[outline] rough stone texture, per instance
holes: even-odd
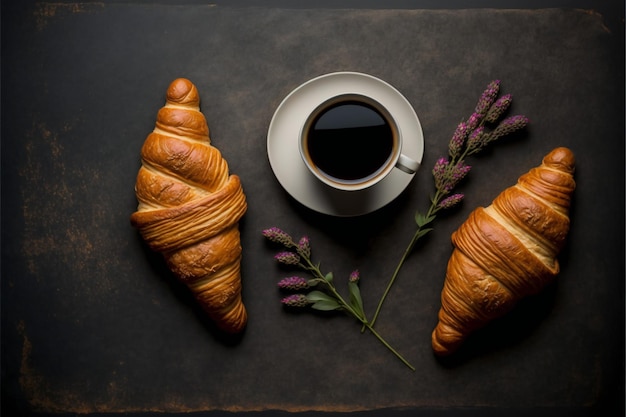
[[[404,410],[517,407],[551,411],[623,408],[624,228],[624,123],[623,34],[609,32],[598,15],[580,10],[308,10],[88,3],[39,3],[3,25],[2,112],[2,406],[35,411],[68,413],[304,410],[345,411],[393,409]],[[184,288],[173,281],[161,258],[148,250],[128,221],[136,206],[133,188],[142,142],[150,131],[170,80],[182,76],[191,79],[199,89],[213,141],[242,180],[250,208],[242,224],[244,298],[251,317],[246,333],[238,340],[226,339],[207,323]],[[267,129],[275,108],[291,90],[316,75],[343,70],[366,72],[390,82],[408,98],[420,118],[427,141],[423,167],[405,193],[381,211],[360,218],[338,219],[316,214],[294,202],[274,179],[265,154]],[[430,345],[446,263],[451,251],[449,235],[476,205],[485,205],[556,146],[569,146],[578,157],[570,239],[561,257],[562,270],[558,282],[473,338],[455,358],[442,362],[432,356]],[[402,272],[377,323],[378,330],[418,369],[413,374],[356,323],[341,315],[290,314],[281,308],[276,283],[287,274],[272,259],[275,249],[260,236],[263,229],[275,225],[296,236],[309,235],[316,260],[341,283],[355,267],[361,269],[361,292],[370,315],[414,229],[413,212],[426,209],[432,186],[430,168],[445,151],[456,124],[470,114],[480,93],[491,79],[502,79],[502,90],[514,95],[512,112],[527,114],[532,123],[524,133],[511,137],[470,162],[475,167],[461,190],[468,195],[461,208],[437,220],[435,231],[417,247]]]

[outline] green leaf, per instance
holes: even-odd
[[[342,308],[340,304],[337,301],[333,300],[322,300],[315,302],[311,307],[314,309],[322,311],[328,311],[337,310]]]
[[[328,282],[332,282],[333,280],[333,274],[334,273],[330,272],[329,273],[325,275],[324,279]]]
[[[318,290],[314,290],[314,291],[309,292],[306,296],[307,299],[312,302],[323,301],[329,301],[337,302],[334,298],[327,294],[323,292]]]
[[[349,301],[351,306],[357,313],[361,318],[365,319],[365,316],[362,299],[359,287],[357,283],[352,282],[348,282],[349,296]]]
[[[431,215],[427,217],[424,215],[418,212],[416,212],[415,219],[416,223],[420,228],[432,222],[436,217],[435,215]]]
[[[417,234],[417,238],[421,238],[422,237],[434,229],[432,228],[427,228],[420,230]]]
[[[309,287],[313,287],[317,286],[317,285],[320,281],[317,279],[309,279],[311,280],[307,280],[307,285],[308,283]]]

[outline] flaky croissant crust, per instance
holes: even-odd
[[[148,245],[152,250],[162,253],[169,267],[176,277],[190,288],[198,301],[220,328],[231,333],[241,332],[247,321],[247,314],[241,299],[241,284],[240,265],[242,252],[238,223],[248,208],[239,176],[229,174],[228,165],[218,149],[211,145],[207,122],[199,107],[199,95],[195,86],[189,80],[180,78],[172,82],[168,88],[166,104],[158,112],[154,130],[148,135],[141,150],[142,164],[137,176],[135,188],[138,204],[137,211],[131,215],[131,224],[137,228]]]
[[[447,355],[453,353],[471,332],[509,311],[521,298],[537,293],[559,273],[559,264],[556,256],[563,247],[569,228],[568,212],[570,205],[570,199],[576,185],[573,178],[575,158],[568,148],[556,148],[543,159],[541,166],[534,168],[519,178],[516,185],[505,190],[486,208],[478,207],[452,236],[453,250],[448,265],[441,300],[438,323],[432,335],[432,346],[437,355]]]

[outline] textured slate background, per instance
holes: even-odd
[[[467,409],[493,414],[502,408],[553,415],[624,414],[624,91],[623,34],[604,25],[601,16],[581,10],[325,10],[99,3],[37,3],[27,7],[3,8],[2,88],[2,406],[23,413],[213,412],[266,410],[355,412],[454,413]],[[219,334],[197,309],[184,288],[174,282],[159,256],[149,252],[127,219],[137,205],[133,189],[141,144],[152,127],[169,81],[183,75],[198,85],[212,138],[243,182],[250,209],[242,223],[244,299],[251,315],[244,337],[233,340]],[[316,214],[294,202],[277,184],[265,156],[266,133],[275,108],[292,89],[316,75],[343,70],[366,72],[390,82],[409,99],[421,120],[426,143],[423,169],[397,201],[377,212],[360,218],[338,219]],[[485,205],[556,146],[569,146],[578,157],[570,242],[561,256],[562,272],[556,283],[471,339],[457,356],[445,362],[434,358],[429,347],[453,231],[477,205]],[[361,269],[363,297],[370,314],[413,231],[413,211],[426,208],[432,185],[429,168],[444,152],[457,122],[468,117],[487,82],[501,78],[503,91],[514,94],[513,112],[526,114],[533,122],[527,131],[497,144],[473,161],[474,169],[461,189],[468,195],[463,207],[438,220],[435,231],[410,258],[377,324],[379,331],[418,368],[411,373],[369,334],[359,334],[359,326],[346,317],[288,313],[281,308],[275,283],[286,274],[272,259],[275,249],[263,240],[260,231],[275,224],[297,237],[307,234],[313,242],[314,257],[341,282],[353,268]]]

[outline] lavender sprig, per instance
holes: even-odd
[[[496,124],[509,108],[513,98],[509,93],[498,98],[500,90],[500,80],[493,80],[487,87],[480,97],[474,111],[467,120],[459,123],[448,145],[448,157],[439,158],[433,167],[432,174],[434,179],[435,191],[430,200],[431,204],[426,214],[416,211],[415,218],[417,229],[399,262],[377,306],[374,316],[370,322],[372,327],[375,323],[383,304],[403,265],[419,239],[433,230],[431,225],[440,211],[449,209],[459,204],[465,198],[462,193],[450,194],[469,173],[472,167],[465,163],[466,158],[481,151],[492,142],[525,127],[529,122],[528,118],[522,115],[512,116],[504,119],[492,129],[487,129],[487,124],[491,125]]]
[[[482,94],[475,108],[474,113],[480,116],[478,117],[483,117],[487,114],[494,103],[495,102],[500,90],[500,80],[494,80],[488,84],[487,88]]]
[[[507,111],[512,101],[512,97],[510,94],[506,94],[498,99],[491,107],[485,116],[485,121],[491,123],[496,123],[499,118]]]
[[[284,278],[278,283],[278,287],[285,290],[298,292],[280,299],[282,303],[288,307],[297,308],[310,307],[316,310],[330,311],[334,310],[343,311],[357,320],[377,338],[385,346],[410,369],[415,371],[414,367],[387,342],[370,324],[366,317],[358,283],[361,275],[357,269],[349,275],[348,282],[349,301],[345,300],[335,287],[332,272],[324,274],[320,268],[320,264],[314,264],[311,259],[311,247],[308,237],[302,237],[297,243],[286,233],[275,226],[262,232],[267,239],[284,247],[287,251],[281,251],[274,257],[279,263],[297,266],[314,276],[309,280],[296,276]]]
[[[302,290],[310,288],[311,285],[308,280],[298,276],[291,276],[293,277],[288,277],[281,280],[277,284],[280,289],[296,291]]]
[[[311,304],[311,302],[305,295],[301,294],[293,294],[283,298],[281,301],[284,305],[286,305],[290,307],[305,307]]]

